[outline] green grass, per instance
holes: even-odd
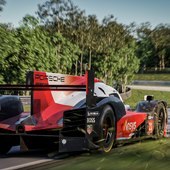
[[[32,107],[28,106],[24,106],[24,111],[30,111],[30,108]]]
[[[157,140],[152,139],[150,140],[146,140],[138,143],[127,145],[122,147],[114,148],[108,153],[101,153],[96,151],[96,154],[95,152],[89,155],[84,155],[80,157],[73,159],[68,162],[63,162],[62,165],[59,165],[55,167],[48,168],[48,170],[63,170],[67,169],[72,170],[78,169],[79,170],[133,170],[168,170],[170,165],[170,138],[163,138],[165,139]]]
[[[158,68],[155,72],[155,67],[150,67],[152,68],[146,68],[146,71],[145,69],[143,73],[146,74],[170,74],[170,67],[166,67],[166,68],[161,70]],[[140,69],[138,73],[141,73],[141,69]]]
[[[135,80],[143,80],[148,81],[146,80],[151,81],[170,81],[170,74],[135,74],[134,78],[132,79]]]
[[[165,100],[167,103],[169,108],[170,106],[170,92],[162,91],[146,90],[132,89],[132,94],[130,98],[124,100],[125,104],[131,105],[130,106],[132,110],[134,110],[138,102],[139,101],[144,100],[144,95],[154,95],[154,100]]]

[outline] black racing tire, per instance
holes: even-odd
[[[3,155],[7,153],[12,147],[13,146],[5,142],[0,142],[0,155]]]
[[[98,145],[99,145],[100,149],[102,149],[103,152],[109,152],[112,148],[115,141],[116,133],[116,120],[114,112],[111,106],[110,105],[106,105],[103,110],[100,121],[100,134],[101,132],[99,140],[100,141]]]
[[[154,113],[154,133],[156,137],[156,139],[163,138],[164,136],[164,132],[166,121],[166,113],[165,108],[163,103],[159,103],[156,107]]]

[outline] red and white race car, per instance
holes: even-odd
[[[155,101],[154,102],[152,94],[145,97],[146,101],[139,101],[135,111],[131,111],[130,106],[124,106],[123,101],[119,93],[113,88],[100,82],[98,78],[94,78],[94,73],[92,70],[88,70],[85,76],[76,76],[53,73],[34,71],[28,71],[25,86],[7,85],[0,85],[1,90],[31,90],[31,112],[23,112],[23,107],[20,98],[17,96],[0,96],[0,153],[5,154],[13,146],[20,145],[21,150],[25,150],[39,148],[53,147],[61,152],[77,151],[102,148],[104,152],[109,152],[113,145],[117,143],[121,140],[127,142],[131,140],[140,140],[149,137],[162,137],[166,135],[167,113],[167,102],[159,100]]]

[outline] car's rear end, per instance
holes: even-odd
[[[0,128],[0,137],[3,145],[8,144],[8,148],[15,145],[20,145],[21,150],[35,149],[42,148],[54,147],[61,152],[74,151],[78,151],[86,149],[89,149],[89,147],[96,147],[88,140],[87,131],[87,112],[92,106],[95,102],[95,97],[93,96],[94,88],[94,81],[98,82],[100,80],[94,78],[94,71],[88,71],[86,76],[75,76],[58,74],[54,73],[50,73],[34,71],[29,71],[27,74],[27,86],[1,86],[1,89],[6,90],[31,90],[31,112],[23,112],[23,107],[21,102],[18,96],[5,96],[1,103],[1,113]],[[5,118],[3,114],[5,110],[2,103],[9,99],[10,100],[14,99],[13,104],[9,105],[9,101],[5,106],[9,108]]]

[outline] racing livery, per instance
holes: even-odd
[[[12,146],[19,145],[21,150],[25,150],[37,148],[53,147],[57,149],[61,152],[79,151],[84,150],[101,148],[104,152],[109,152],[113,145],[123,140],[127,142],[131,140],[140,140],[149,137],[162,137],[166,135],[167,113],[167,102],[159,100],[155,101],[152,95],[145,95],[145,101],[138,102],[135,111],[131,111],[130,107],[123,104],[123,101],[119,93],[113,88],[101,82],[96,78],[94,78],[94,73],[92,70],[88,70],[84,76],[76,76],[53,73],[34,71],[27,71],[26,86],[8,85],[0,85],[1,90],[31,90],[31,112],[24,112],[21,100],[18,96],[14,96],[6,95],[0,96],[0,154],[4,154],[8,152]]]

